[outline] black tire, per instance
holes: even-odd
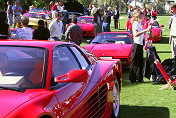
[[[120,87],[119,82],[116,76],[115,79],[114,85],[113,98],[113,107],[112,114],[111,118],[118,118],[119,114],[120,106]]]

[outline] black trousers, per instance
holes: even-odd
[[[143,81],[143,45],[138,45],[140,44],[133,43],[132,50],[132,62],[130,66],[130,69],[129,78],[131,81],[132,82],[137,81],[135,80],[142,81]]]
[[[100,23],[94,23],[94,28],[95,36],[96,36],[100,33],[102,32],[102,27]]]
[[[118,19],[116,18],[114,18],[114,28],[117,29],[118,29]]]

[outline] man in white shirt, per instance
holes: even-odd
[[[176,3],[174,3],[170,8],[170,9],[173,14],[173,18],[172,16],[173,19],[172,20],[170,33],[171,39],[171,46],[172,54],[172,58],[176,58]]]
[[[33,34],[33,33],[32,29],[28,27],[29,20],[30,19],[25,17],[21,19],[21,21],[23,28],[18,29],[16,35],[11,37],[14,39],[18,39],[27,40],[32,40]]]
[[[59,41],[61,41],[62,35],[62,28],[63,24],[61,20],[62,16],[62,13],[61,12],[57,12],[56,15],[56,19],[55,19],[49,24],[50,36],[50,40]]]

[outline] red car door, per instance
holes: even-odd
[[[57,46],[53,51],[53,57],[52,64],[53,62],[52,68],[52,72],[53,78],[66,74],[69,71],[75,69],[86,69],[89,65],[86,61],[83,57],[78,57],[82,55],[80,55],[73,53],[76,51],[80,52],[75,48],[77,47],[69,46]],[[57,112],[57,116],[61,117],[62,116],[66,116],[66,115],[71,113],[75,106],[74,107],[74,103],[78,100],[84,89],[87,83],[88,82],[70,83],[59,83],[57,84],[53,82],[51,88],[51,89],[55,91],[55,95],[58,101],[58,103],[55,108]],[[84,61],[80,61],[85,63],[80,64],[78,60],[78,58],[83,60],[84,59]],[[60,79],[64,79],[66,78],[62,78]]]

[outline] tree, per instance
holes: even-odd
[[[90,0],[78,0],[78,2],[79,2],[85,6],[89,6],[87,5],[91,4],[92,1]]]
[[[5,11],[7,6],[6,4],[7,0],[0,0],[0,11]]]

